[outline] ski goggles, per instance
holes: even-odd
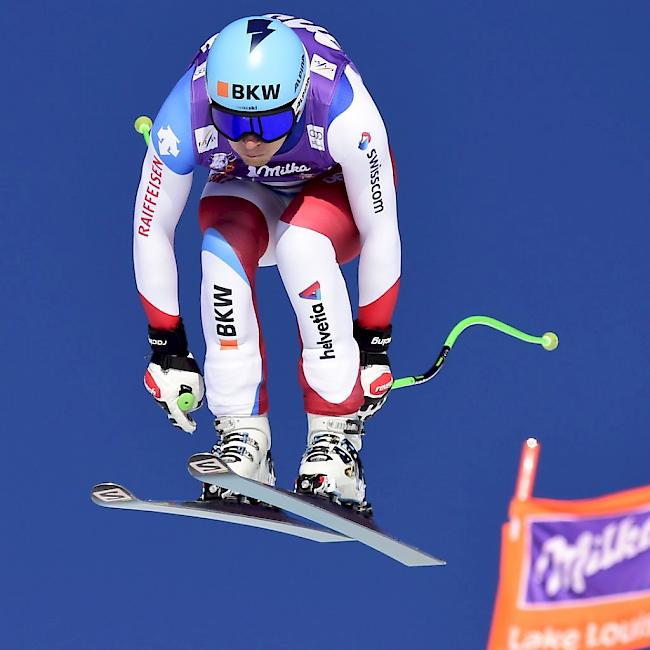
[[[216,129],[230,141],[238,141],[248,134],[252,134],[258,137],[264,142],[268,143],[273,142],[289,134],[295,123],[295,114],[290,105],[271,112],[253,114],[249,115],[229,111],[211,102],[211,118]]]

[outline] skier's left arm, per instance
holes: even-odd
[[[395,185],[393,167],[386,130],[381,115],[357,72],[348,66],[341,80],[332,108],[327,137],[329,149],[333,157],[341,166],[353,217],[360,234],[361,248],[359,262],[359,309],[354,331],[361,353],[361,379],[366,400],[359,414],[365,418],[372,416],[383,404],[393,383],[387,351],[391,338],[391,323],[399,289],[401,261],[401,247],[397,218]]]

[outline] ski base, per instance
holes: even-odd
[[[355,541],[343,535],[319,527],[294,520],[285,513],[257,504],[245,504],[234,501],[219,500],[203,501],[167,501],[141,500],[125,487],[114,483],[102,483],[93,487],[91,497],[94,503],[103,507],[181,515],[244,525],[279,532],[309,540],[324,543],[334,542]]]
[[[229,469],[228,465],[217,457],[208,453],[200,453],[192,456],[188,462],[188,470],[193,477],[200,481],[221,487],[282,509],[286,512],[332,530],[347,537],[360,542],[407,566],[426,566],[445,565],[444,561],[396,539],[381,531],[375,524],[373,520],[338,505],[332,504],[321,498],[305,495],[299,495],[276,487],[268,486],[240,476]]]

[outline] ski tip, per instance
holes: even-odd
[[[192,476],[197,477],[226,473],[230,472],[227,464],[213,454],[207,453],[201,453],[192,455],[188,461],[188,470]]]
[[[422,553],[427,556],[423,558],[419,558],[415,561],[407,563],[407,566],[412,567],[426,567],[447,566],[447,561]]]
[[[115,483],[100,483],[93,487],[91,493],[91,498],[94,503],[101,506],[110,507],[114,505],[120,506],[125,503],[137,500],[135,496],[127,488]]]

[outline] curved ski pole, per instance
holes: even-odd
[[[152,120],[148,116],[140,116],[135,120],[134,125],[135,130],[142,135],[148,147],[150,140],[150,134],[152,126]]]
[[[486,316],[471,316],[460,321],[451,331],[445,341],[436,361],[431,368],[421,375],[408,376],[399,378],[394,381],[391,388],[393,390],[420,384],[427,382],[437,375],[456,340],[464,330],[473,325],[484,325],[523,341],[540,345],[547,351],[552,351],[557,347],[559,342],[556,334],[552,332],[547,332],[541,336],[534,336],[526,333],[496,319]]]

